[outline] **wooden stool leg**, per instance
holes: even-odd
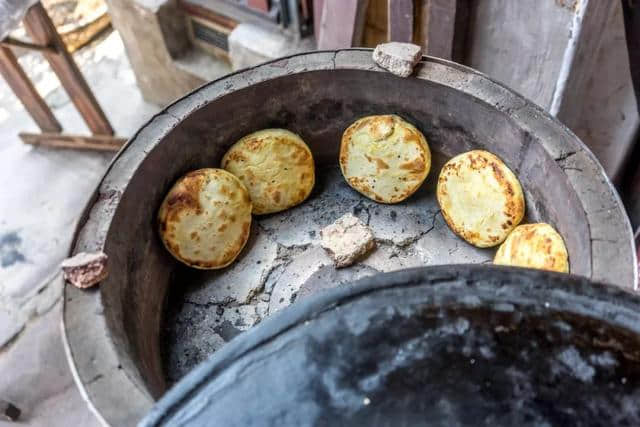
[[[0,73],[15,94],[20,100],[33,119],[43,132],[61,132],[62,128],[50,109],[39,94],[18,62],[12,51],[8,48],[0,46]]]
[[[46,58],[81,115],[92,132],[99,135],[113,135],[113,130],[106,117],[73,59],[66,49],[64,44],[56,30],[54,25],[41,4],[37,3],[29,9],[23,21],[26,29],[34,42],[55,48],[56,53],[43,53]]]
[[[117,151],[125,144],[126,140],[118,137],[105,135],[94,135],[90,136],[55,133],[46,133],[39,133],[41,134],[21,133],[19,135],[23,142],[27,144],[52,147],[57,148],[65,148],[82,149],[102,151]]]

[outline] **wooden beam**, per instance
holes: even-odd
[[[635,232],[635,237],[636,249],[637,253],[636,255],[636,259],[638,266],[639,271],[640,269],[640,228],[638,228]]]
[[[56,50],[51,46],[45,46],[37,44],[26,42],[16,39],[9,37],[7,37],[0,41],[0,45],[8,47],[13,47],[44,52],[56,53]]]
[[[57,50],[56,54],[45,52],[44,55],[74,104],[90,129],[94,134],[113,135],[113,129],[73,59],[66,48],[44,8],[40,3],[36,3],[27,13],[23,21],[28,34],[36,43],[53,46]]]
[[[388,23],[387,27],[388,31],[388,41],[392,41],[409,43],[413,42],[414,10],[414,4],[413,0],[387,0],[388,8]]]
[[[323,5],[321,21],[317,43],[319,49],[336,49],[353,47],[361,44],[367,8],[368,4],[368,0],[323,0]]]
[[[635,142],[631,149],[621,173],[621,187],[623,191],[623,196],[632,225],[636,231],[636,242],[638,253],[638,260],[640,265],[640,142],[640,132],[636,132]],[[628,0],[621,0],[622,4],[623,16],[631,79],[633,84],[638,112],[640,113],[640,4],[634,3]]]
[[[635,146],[629,157],[620,187],[622,191],[623,197],[632,226],[640,232],[640,146],[640,137],[636,138]],[[640,256],[640,247],[638,247],[639,253]]]
[[[424,52],[429,55],[460,62],[463,61],[468,20],[468,0],[419,0],[417,9],[419,26],[417,29],[416,42],[423,46]]]
[[[269,0],[248,0],[247,3],[250,8],[266,13],[269,11]]]
[[[303,18],[303,19],[308,20],[311,16],[311,0],[301,0],[300,4],[301,8],[301,14]]]
[[[611,15],[615,12],[615,2],[611,1],[589,0],[582,0],[579,8],[574,14],[570,34],[561,63],[549,110],[550,114],[555,116],[571,129],[576,129],[580,122],[589,80],[598,67],[597,61],[598,57],[597,53],[603,39],[602,35],[605,31]]]
[[[11,49],[6,47],[0,46],[0,74],[4,79],[36,123],[42,131],[51,132],[60,132],[62,128],[50,109],[35,88],[29,78],[21,67]]]
[[[127,139],[104,135],[95,135],[89,136],[64,134],[58,133],[43,133],[39,134],[29,133],[20,133],[19,135],[23,142],[27,144],[59,148],[64,148],[83,149],[101,151],[118,151],[125,143]]]
[[[324,6],[324,0],[313,0],[313,17],[314,33],[316,40],[319,46],[321,22]]]
[[[638,110],[640,113],[640,3],[629,0],[621,0],[623,12],[627,49],[629,57],[630,71],[635,93]]]
[[[570,38],[565,49],[565,53],[559,74],[558,80],[550,108],[551,115],[561,116],[564,123],[570,127],[574,127],[581,112],[583,104],[577,101],[584,96],[584,87],[592,73],[592,69],[596,66],[597,55],[594,55],[599,49],[602,40],[602,36],[592,37],[587,37],[587,32],[592,32],[596,34],[603,34],[610,15],[613,11],[614,2],[603,2],[586,0],[575,13],[571,29]]]
[[[471,0],[455,0],[456,5],[456,9],[454,25],[454,29],[451,60],[460,63],[464,63],[467,52],[467,39],[469,32],[469,21],[471,5],[470,4]]]
[[[239,23],[235,20],[218,14],[197,4],[182,0],[178,0],[177,3],[178,8],[186,13],[186,14],[203,19],[203,20],[212,22],[220,26],[233,30]]]

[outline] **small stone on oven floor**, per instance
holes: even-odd
[[[339,268],[350,266],[376,246],[374,236],[370,228],[352,214],[348,213],[337,220],[332,224],[326,227],[321,231],[322,241],[322,247],[327,251],[334,261],[335,266]]]

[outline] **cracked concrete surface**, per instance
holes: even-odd
[[[315,188],[309,199],[302,204],[282,213],[255,217],[251,240],[232,268],[218,272],[184,271],[178,274],[180,282],[173,286],[169,298],[169,315],[165,318],[164,330],[165,368],[169,382],[177,381],[192,368],[239,333],[258,323],[264,318],[311,294],[348,283],[369,275],[425,265],[491,262],[494,250],[482,250],[469,245],[452,233],[442,218],[435,196],[435,171],[431,174],[418,192],[404,202],[394,205],[379,204],[362,196],[347,185],[338,167],[319,169]],[[331,259],[320,245],[320,230],[347,212],[351,212],[369,225],[375,235],[377,248],[353,266],[336,270]]]
[[[0,396],[18,406],[22,411],[19,424],[6,423],[7,426],[20,425],[55,427],[78,426],[92,427],[100,425],[78,392],[68,367],[62,343],[60,326],[61,304],[59,300],[54,308],[25,325],[25,330],[17,341],[0,353]],[[1,420],[0,425],[6,425]]]
[[[62,347],[60,332],[60,281],[50,280],[56,272],[60,261],[65,258],[79,214],[114,154],[71,150],[55,150],[24,145],[18,138],[18,132],[38,132],[37,127],[4,81],[0,78],[0,183],[6,191],[0,192],[0,350],[0,398],[10,400],[23,410],[25,422],[31,426],[98,425],[74,385]],[[143,102],[118,33],[111,32],[95,43],[75,53],[75,59],[118,135],[127,137],[160,108]],[[19,61],[66,131],[70,133],[88,133],[87,128],[42,56],[33,52],[20,55]]]

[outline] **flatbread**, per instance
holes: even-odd
[[[517,226],[498,249],[493,264],[524,267],[569,273],[568,253],[563,240],[559,233],[550,225],[545,223],[536,223]]]
[[[282,211],[292,207],[304,201],[310,194],[315,183],[315,170],[313,157],[311,151],[302,139],[294,133],[283,129],[265,129],[251,134],[244,137],[234,144],[222,158],[222,168],[236,175],[248,189],[253,205],[253,213],[258,215]]]
[[[378,202],[391,204],[400,202],[413,194],[422,184],[428,175],[431,164],[431,153],[426,139],[420,131],[397,115],[380,115],[361,118],[346,129],[342,137],[339,160],[342,173],[350,186],[367,197]]]
[[[437,197],[444,219],[452,230],[469,243],[478,247],[491,247],[500,244],[522,220],[525,212],[525,202],[521,186],[516,176],[498,157],[486,151],[474,150],[455,156],[445,164],[440,173],[437,185]]]
[[[178,180],[165,197],[158,214],[160,236],[165,246],[174,257],[185,264],[198,269],[217,269],[225,267],[233,262],[246,244],[250,232],[252,206],[247,189],[233,174],[221,169],[201,169],[189,173]]]

